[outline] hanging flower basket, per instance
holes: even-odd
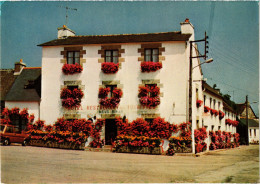
[[[154,72],[162,68],[162,64],[161,62],[157,62],[145,61],[146,62],[141,62],[141,72]]]
[[[143,106],[150,108],[154,108],[160,104],[160,98],[159,96],[160,92],[160,88],[158,86],[154,85],[155,86],[149,86],[151,87],[145,86],[140,86],[139,89],[139,93],[138,95],[140,104]]]
[[[62,68],[63,73],[66,75],[71,75],[77,73],[81,73],[83,70],[82,66],[80,64],[76,63],[77,64],[64,64]]]
[[[114,74],[118,72],[119,67],[119,63],[116,64],[111,62],[105,62],[101,64],[101,71],[102,69],[103,73],[108,74]]]

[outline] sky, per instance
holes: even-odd
[[[68,10],[68,21],[67,26],[76,32],[76,35],[95,35],[145,33],[161,32],[180,31],[180,23],[188,17],[195,28],[195,39],[203,39],[205,31],[209,37],[209,50],[208,57],[215,59],[212,63],[202,65],[203,76],[211,86],[215,83],[223,94],[229,94],[236,103],[244,103],[247,94],[250,102],[257,116],[259,113],[259,4],[255,1],[225,1],[227,2],[213,1],[204,2],[192,1],[187,2],[181,1],[161,1],[149,2],[141,1],[137,2],[129,1],[118,1],[114,2],[96,1],[82,1],[78,2],[68,1],[45,1],[41,2],[37,1],[22,1],[10,2],[6,2],[0,2],[1,8],[0,14],[1,18],[1,68],[13,68],[15,63],[22,58],[28,67],[37,67],[41,66],[41,60],[42,52],[41,48],[37,45],[57,38],[57,29],[66,23],[66,10],[64,7],[76,8],[77,10]],[[200,45],[199,47],[203,54],[203,49]]]

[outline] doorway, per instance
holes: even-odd
[[[112,145],[112,142],[116,139],[117,135],[117,128],[115,119],[106,119],[105,124],[105,145]]]

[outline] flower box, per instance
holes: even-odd
[[[225,114],[225,113],[220,110],[219,111],[219,118],[220,120],[224,118]]]
[[[101,64],[101,71],[102,69],[103,73],[108,74],[114,74],[118,72],[119,67],[119,63],[116,64],[111,62],[105,62]]]
[[[99,95],[98,95],[100,99],[99,102],[100,105],[105,108],[109,108],[112,109],[117,108],[120,102],[120,100],[123,94],[122,90],[119,88],[115,88],[112,92],[112,96],[114,97],[108,98],[107,96],[110,90],[109,88],[100,88],[99,91]]]
[[[66,75],[71,75],[77,73],[81,73],[83,70],[82,66],[80,64],[76,63],[77,64],[64,64],[62,68],[63,73]]]
[[[157,62],[145,61],[146,62],[141,62],[141,72],[154,72],[162,68],[162,64],[161,62]]]
[[[201,106],[203,102],[202,100],[197,100],[196,103],[197,108],[201,107]]]
[[[207,113],[210,111],[210,107],[206,106],[204,106],[204,112]]]

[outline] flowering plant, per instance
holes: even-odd
[[[24,108],[21,112],[20,110],[20,117],[23,119],[29,119],[29,116],[28,109]]]
[[[210,111],[210,107],[206,106],[204,106],[204,112],[206,113]]]
[[[102,107],[109,108],[117,108],[120,102],[120,98],[122,97],[123,93],[121,89],[120,88],[116,88],[112,91],[112,95],[113,94],[111,98],[109,98],[107,97],[108,93],[111,90],[108,88],[100,88],[99,91],[99,96],[100,100],[99,103]]]
[[[173,131],[174,130],[172,125],[168,122],[167,122],[162,118],[158,117],[154,119],[150,125],[149,136],[150,137],[155,137],[168,139],[171,135]]]
[[[101,70],[106,74],[113,74],[118,72],[119,67],[119,63],[116,64],[111,62],[105,62],[101,64]]]
[[[162,63],[160,62],[155,62],[148,61],[144,62],[141,62],[141,71],[144,72],[153,72],[158,70],[162,68]]]
[[[226,118],[225,123],[229,125],[233,125],[234,127],[238,126],[239,122],[235,120],[227,119]]]
[[[62,100],[62,106],[68,109],[77,108],[80,106],[81,100],[81,99],[84,95],[83,91],[81,89],[75,88],[73,90],[67,89],[69,88],[64,88],[63,90],[62,88],[62,92],[61,90],[60,96]]]
[[[211,115],[213,115],[217,116],[218,115],[218,111],[214,109],[210,109]]]
[[[220,110],[219,111],[219,118],[220,120],[224,118],[225,114],[225,113]]]
[[[202,107],[201,106],[203,102],[202,100],[197,100],[196,102],[196,106],[198,107]]]
[[[99,88],[99,92],[98,97],[101,98],[106,98],[109,92],[110,92],[110,88]]]
[[[71,75],[77,73],[81,73],[83,69],[81,65],[77,63],[75,64],[64,64],[62,68],[63,73],[66,75]]]
[[[133,136],[148,136],[149,130],[150,130],[149,123],[142,118],[138,118],[132,122],[130,126],[131,126],[131,131]]]
[[[118,128],[117,134],[118,136],[123,135],[128,135],[131,129],[130,122],[129,124],[127,119],[123,120],[122,118],[118,117],[116,117],[115,122],[116,120],[116,124]]]
[[[154,85],[150,86],[140,86],[139,88],[139,92],[138,97],[139,95],[139,100],[140,104],[146,107],[150,108],[154,108],[160,104],[160,98],[159,96],[160,92],[160,88],[158,86]]]
[[[195,129],[194,131],[195,143],[196,143],[195,147],[196,153],[197,153],[201,152],[207,148],[207,144],[204,142],[205,140],[208,136],[206,130],[206,128],[202,127],[204,128]]]

